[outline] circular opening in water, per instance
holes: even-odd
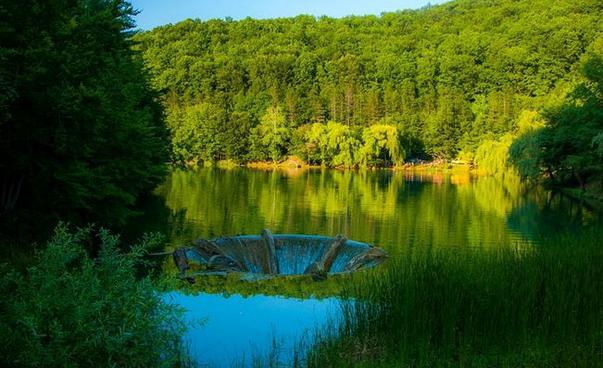
[[[226,275],[230,273],[243,273],[255,278],[301,275],[309,275],[316,279],[325,279],[328,275],[354,272],[362,269],[374,267],[386,260],[387,254],[383,249],[364,243],[347,239],[340,235],[333,237],[296,234],[273,234],[268,230],[264,230],[261,235],[245,235],[221,238],[210,240],[201,239],[194,242],[192,246],[179,248],[173,254],[174,260],[182,276],[190,280],[192,276],[210,275]],[[198,272],[188,273],[191,263],[201,266]]]

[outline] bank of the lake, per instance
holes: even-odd
[[[475,175],[480,175],[484,176],[489,175],[475,166],[470,162],[454,160],[450,161],[438,160],[434,161],[416,160],[411,160],[405,163],[396,165],[369,165],[363,166],[359,165],[331,167],[314,163],[311,163],[296,156],[289,156],[283,160],[275,161],[261,161],[237,162],[230,160],[223,160],[212,163],[204,163],[200,165],[192,163],[189,165],[189,169],[196,169],[200,167],[216,167],[222,169],[232,169],[244,167],[252,169],[267,170],[286,169],[290,170],[299,169],[303,170],[310,169],[360,170],[388,170],[418,172],[437,173],[462,173],[466,172]]]

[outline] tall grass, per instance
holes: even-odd
[[[355,298],[343,304],[344,318],[336,333],[326,337],[312,350],[309,359],[310,366],[325,367],[355,366],[462,367],[588,367],[603,366],[603,237],[600,232],[591,232],[578,236],[543,240],[539,246],[520,245],[506,249],[481,251],[469,250],[413,249],[412,253],[392,259],[388,265],[362,277],[345,293]]]

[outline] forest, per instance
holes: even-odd
[[[280,161],[293,154],[309,164],[337,167],[393,166],[416,160],[456,160],[473,164],[488,175],[516,172],[526,179],[585,189],[600,196],[603,173],[603,124],[601,102],[603,41],[600,18],[602,5],[597,1],[456,1],[437,6],[372,16],[353,16],[340,19],[306,16],[264,20],[188,20],[142,32],[134,30],[133,8],[128,2],[74,1],[70,5],[34,1],[31,13],[14,4],[3,5],[2,48],[0,52],[0,128],[2,215],[8,219],[42,216],[50,221],[65,220],[81,223],[122,224],[135,213],[136,198],[154,188],[164,177],[169,164],[196,166],[221,162]]]
[[[134,38],[152,77],[152,85],[161,92],[168,126],[172,134],[172,161],[181,164],[211,163],[227,159],[235,162],[258,161],[277,161],[294,154],[309,163],[331,166],[386,166],[400,164],[409,159],[459,159],[497,170],[490,161],[500,160],[507,152],[495,152],[499,144],[506,150],[516,137],[538,128],[554,118],[539,113],[560,103],[581,79],[581,66],[590,55],[601,53],[600,2],[587,1],[458,1],[413,11],[385,13],[380,16],[355,16],[339,19],[305,16],[265,20],[189,20],[137,34]],[[599,138],[589,143],[599,148]]]
[[[312,351],[315,366],[354,365],[357,340],[372,346],[376,339],[390,339],[380,349],[383,364],[418,363],[423,366],[463,366],[463,359],[474,359],[475,366],[560,366],[575,360],[586,367],[601,354],[601,232],[581,230],[598,220],[597,206],[603,208],[603,5],[597,0],[455,0],[414,10],[339,18],[306,15],[269,19],[189,19],[148,30],[136,29],[137,10],[127,0],[0,0],[0,366],[13,367],[100,366],[189,366],[181,338],[186,330],[180,307],[165,302],[157,273],[174,270],[149,259],[149,254],[193,237],[213,236],[215,228],[227,234],[278,225],[282,231],[327,231],[352,224],[361,241],[386,243],[398,256],[407,250],[410,264],[399,258],[351,288],[332,283],[310,286],[280,280],[243,286],[232,280],[208,279],[187,291],[254,293],[304,295],[350,293],[364,301],[350,303],[341,340],[330,336]],[[496,180],[473,183],[473,178],[410,180],[405,172],[375,169],[409,170],[418,162],[460,163]],[[414,253],[407,246],[411,240],[419,246],[512,246],[509,251],[474,253]],[[245,171],[237,166],[256,164],[272,168],[290,158],[322,169],[285,177],[281,172]],[[562,229],[581,236],[551,237],[559,228],[551,210],[559,202],[568,226]],[[157,235],[146,216],[151,201],[167,230]],[[586,209],[558,198],[558,191],[590,202]],[[505,333],[503,337],[483,331],[484,320]],[[380,366],[369,348],[358,359]],[[204,170],[205,166],[229,166],[233,171]],[[381,324],[378,332],[369,327],[368,318]],[[408,310],[417,311],[418,319],[403,317]],[[146,234],[127,231],[137,224]],[[491,319],[493,307],[504,317]],[[416,338],[417,346],[399,345]],[[490,268],[489,278],[479,278]]]

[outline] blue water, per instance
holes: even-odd
[[[306,300],[273,296],[260,295],[245,297],[238,295],[228,296],[202,293],[195,295],[187,295],[177,292],[166,293],[166,299],[181,306],[186,310],[185,319],[189,328],[184,338],[188,346],[191,357],[202,367],[250,366],[255,358],[267,359],[270,355],[282,365],[287,366],[292,362],[294,347],[302,342],[311,342],[315,331],[329,321],[337,321],[339,311],[339,302],[337,298],[314,299]]]

